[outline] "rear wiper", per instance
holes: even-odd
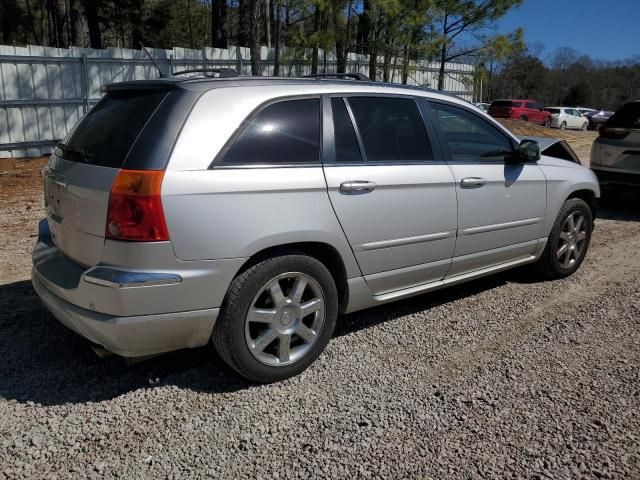
[[[90,159],[90,155],[83,150],[74,149],[74,148],[62,142],[60,142],[56,145],[56,149],[59,149],[63,154],[58,156],[67,159],[71,159],[66,156],[69,154],[76,157],[85,164]]]

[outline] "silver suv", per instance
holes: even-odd
[[[551,279],[571,275],[583,261],[589,244],[599,189],[594,175],[567,156],[540,155],[538,142],[518,139],[479,109],[454,97],[422,89],[360,81],[317,79],[193,79],[122,82],[107,87],[106,94],[56,149],[44,171],[46,219],[41,222],[38,241],[33,254],[33,285],[45,305],[63,324],[107,350],[126,357],[139,357],[213,342],[221,357],[241,374],[257,382],[271,382],[299,374],[319,356],[332,335],[338,315],[413,296],[532,262]]]
[[[591,152],[591,169],[596,173],[605,196],[614,197],[618,194],[627,191],[640,192],[640,101],[635,101],[626,104],[605,122],[599,130],[599,137],[594,141]]]

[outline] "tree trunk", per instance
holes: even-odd
[[[407,84],[408,80],[409,72],[409,49],[407,45],[405,45],[403,49],[402,72],[401,76],[401,80],[402,84]]]
[[[83,0],[82,2],[85,15],[87,22],[89,33],[90,47],[96,49],[102,49],[102,44],[100,27],[97,6],[95,0]]]
[[[367,53],[370,41],[371,5],[371,0],[363,0],[363,11],[359,19],[358,26],[356,44],[356,53]]]
[[[80,44],[82,38],[82,26],[81,17],[79,9],[79,0],[69,0],[69,10],[70,32],[70,44],[77,46],[84,46]]]
[[[211,9],[212,14],[211,19],[211,23],[212,47],[217,48],[226,49],[228,45],[227,34],[227,7],[226,0],[212,0]]]
[[[42,30],[39,36],[36,27],[35,19],[34,17],[29,0],[25,0],[27,18],[29,22],[29,28],[33,34],[35,42],[39,45],[43,45]],[[14,29],[9,17],[6,17],[3,22],[3,29],[6,20],[10,30],[11,31],[15,30]],[[5,41],[6,44],[10,42]]]
[[[281,24],[281,11],[282,9],[281,0],[274,0],[275,8],[276,8],[274,17],[275,21],[274,38],[274,73],[273,71],[274,76],[279,76],[280,66],[280,46]]]
[[[131,3],[131,13],[130,17],[131,27],[131,36],[132,48],[137,49],[141,48],[144,41],[143,34],[143,23],[142,16],[143,0],[133,0]]]
[[[262,2],[259,0],[250,0],[250,32],[249,39],[250,47],[251,67],[252,75],[261,75],[260,54],[260,6]]]
[[[440,64],[438,80],[438,90],[440,91],[444,90],[445,68],[447,48],[447,27],[448,13],[445,11],[444,15],[443,26],[442,43],[440,55]]]
[[[318,40],[321,11],[318,4],[316,4],[313,21],[313,29],[314,43],[312,53],[311,74],[317,74],[318,66],[319,44],[319,38]]]
[[[66,11],[64,2],[57,0],[47,0],[48,15],[50,23],[50,41],[55,47],[62,48],[67,48],[68,44],[65,38],[64,32]]]
[[[237,40],[238,46],[246,47],[250,44],[248,40],[249,36],[247,32],[251,22],[247,20],[249,20],[249,9],[251,0],[239,0],[238,7],[238,31]]]

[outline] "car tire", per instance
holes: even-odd
[[[585,256],[589,246],[593,225],[593,218],[590,208],[584,200],[577,198],[572,198],[565,202],[557,216],[542,255],[535,265],[538,271],[549,279],[558,279],[566,277],[574,273],[580,266]],[[582,221],[577,230],[571,231],[571,225],[576,226],[580,217]],[[579,234],[584,232],[584,238]],[[563,254],[561,252],[565,248]]]
[[[582,124],[581,131],[586,131],[588,127],[588,123],[586,122],[585,122]]]
[[[299,374],[312,364],[325,348],[333,333],[338,315],[338,295],[334,280],[326,266],[314,258],[303,254],[287,254],[266,259],[255,264],[243,271],[232,281],[212,333],[212,341],[220,357],[232,368],[249,380],[260,383],[269,383],[286,379]],[[303,315],[314,301],[324,309]],[[301,279],[305,280],[300,297],[296,298],[296,285],[303,283]],[[279,290],[276,296],[271,292]]]
[[[518,118],[523,121],[527,121],[527,117],[523,115]]]
[[[566,122],[563,121],[560,126],[560,129],[564,131],[565,129],[566,131],[567,126]]]
[[[543,123],[543,126],[547,128],[551,128],[551,120],[548,118],[546,118]]]

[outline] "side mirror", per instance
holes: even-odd
[[[539,160],[541,155],[540,152],[540,147],[537,141],[525,139],[520,142],[520,143],[516,150],[517,154],[517,160],[523,162],[534,162]]]

